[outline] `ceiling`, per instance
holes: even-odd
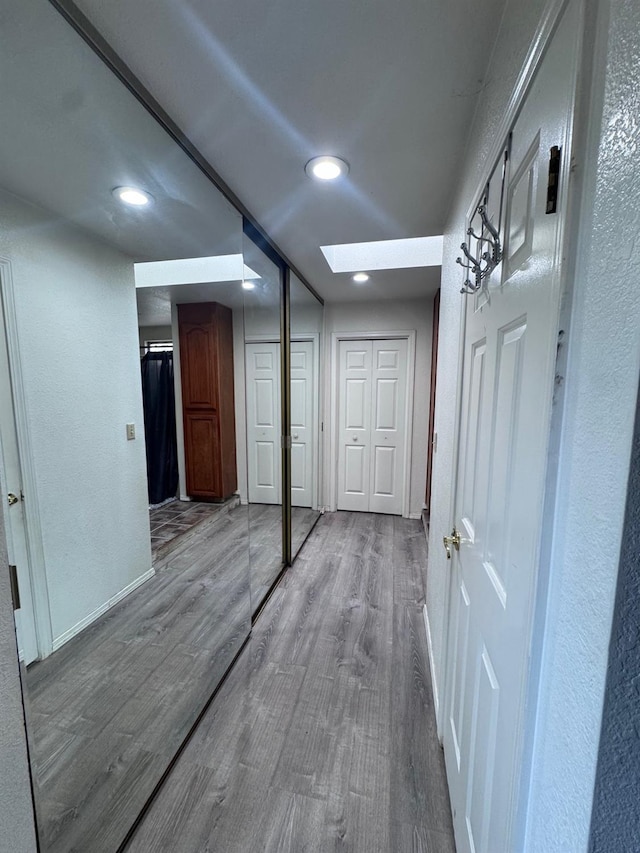
[[[319,246],[441,234],[496,26],[504,0],[446,2],[442,0],[349,0],[271,0],[118,0],[77,0],[79,6],[320,294],[329,301],[418,298],[432,294],[439,285],[440,267],[377,271],[365,286],[352,283],[350,273],[332,274]],[[9,133],[0,134],[0,186],[91,232],[136,260],[159,260],[242,252],[241,217],[46,0],[4,0],[0,14],[0,110]],[[351,174],[335,184],[314,183],[303,172],[306,161],[319,153],[334,153],[348,160]],[[123,184],[139,185],[156,196],[154,206],[144,211],[125,210],[111,195],[112,187]]]
[[[439,284],[439,267],[375,273],[367,287],[353,285],[348,274],[332,274],[320,250],[321,245],[435,235],[443,232],[451,196],[505,0],[318,0],[118,0],[76,0],[77,4],[316,289],[328,300],[416,297],[432,293]],[[324,153],[338,154],[351,164],[350,175],[336,185],[312,183],[303,170],[310,157]]]

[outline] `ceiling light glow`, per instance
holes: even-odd
[[[309,160],[305,167],[305,171],[308,176],[323,181],[331,181],[349,173],[349,167],[348,163],[340,158],[330,155],[324,155],[313,158]]]
[[[357,283],[364,283],[369,281],[370,276],[365,273],[361,272],[355,274],[352,278],[353,281]]]
[[[138,207],[146,206],[152,201],[153,197],[145,191],[134,187],[123,186],[112,189],[112,192],[114,196],[125,204]]]
[[[255,289],[255,285],[252,281],[243,280],[242,283],[242,288],[245,290],[250,291],[254,289]]]

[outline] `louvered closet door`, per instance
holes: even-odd
[[[394,340],[379,340],[339,341],[339,388],[338,509],[396,514],[402,514],[402,498],[404,487],[404,466],[407,389],[407,360],[408,344],[406,339]]]

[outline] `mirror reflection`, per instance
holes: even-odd
[[[0,134],[0,440],[3,506],[11,563],[17,566],[21,602],[15,620],[24,678],[40,843],[43,853],[67,853],[72,850],[112,853],[117,849],[250,631],[247,460],[242,218],[49,4],[34,0],[8,0],[3,6],[0,106],[9,133]],[[123,186],[146,193],[137,198],[119,192]]]
[[[282,484],[281,351],[280,317],[282,287],[281,268],[245,233],[243,247],[246,278],[244,284],[244,323],[246,431],[247,501],[249,512],[250,536],[250,575],[252,612],[257,611],[282,569]]]
[[[291,520],[292,556],[296,555],[320,515],[320,441],[321,427],[319,415],[320,407],[320,372],[323,323],[323,305],[292,272],[290,278],[290,353],[291,445]]]

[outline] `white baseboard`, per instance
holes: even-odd
[[[153,567],[146,572],[131,583],[114,596],[109,599],[75,625],[53,640],[52,649],[53,653],[91,624],[98,618],[105,613],[150,578],[155,575],[155,570]]]
[[[423,614],[427,639],[429,662],[431,677],[436,717],[437,721],[440,722],[440,708],[438,684],[436,675],[431,636],[430,625],[426,603],[423,607]]]
[[[410,512],[408,518],[414,520],[420,520],[422,516],[422,513]]]

